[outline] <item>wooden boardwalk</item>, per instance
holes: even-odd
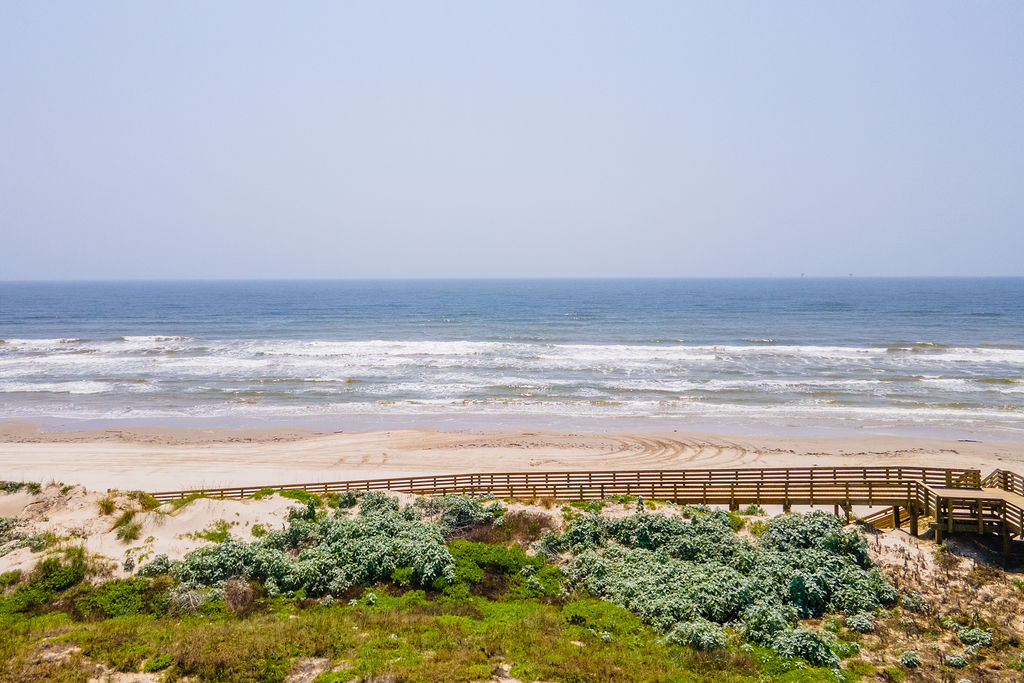
[[[833,506],[837,515],[842,508],[849,517],[854,506],[884,506],[893,527],[909,523],[910,533],[918,534],[920,518],[932,517],[937,541],[950,532],[996,533],[1002,536],[1006,550],[1012,538],[1024,539],[1024,476],[998,469],[983,479],[979,470],[962,468],[898,467],[825,467],[552,472],[476,473],[277,485],[229,487],[157,492],[151,494],[162,502],[195,495],[222,498],[246,498],[261,490],[300,490],[319,494],[356,490],[384,490],[430,496],[453,494],[475,496],[489,494],[497,498],[544,499],[563,501],[603,499],[613,495],[632,495],[684,504],[728,505],[732,510],[747,504],[780,505],[787,511],[792,505]],[[871,516],[880,523],[879,513]]]

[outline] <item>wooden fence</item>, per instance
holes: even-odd
[[[888,510],[872,515],[880,520],[887,514],[893,527],[909,521],[911,533],[917,534],[919,516],[933,516],[937,537],[956,531],[999,532],[1007,543],[1010,536],[1024,537],[1024,478],[1012,472],[999,469],[982,479],[979,469],[893,466],[889,467],[820,467],[556,472],[477,473],[421,476],[277,485],[210,488],[159,492],[151,494],[162,502],[192,496],[242,499],[261,491],[301,490],[312,493],[383,490],[429,496],[451,494],[475,496],[488,494],[498,498],[538,499],[545,498],[560,501],[603,499],[615,495],[630,495],[685,504],[729,505],[733,510],[744,504],[831,506],[844,508],[848,516],[854,505],[889,506]]]
[[[492,495],[499,498],[549,498],[557,500],[588,500],[623,494],[687,503],[722,504],[754,503],[759,504],[845,504],[887,505],[918,499],[917,485],[957,488],[978,488],[981,484],[980,470],[957,468],[900,467],[843,467],[825,468],[803,467],[795,468],[721,469],[555,472],[479,473],[260,486],[229,487],[157,492],[151,495],[162,501],[194,495],[224,498],[245,498],[261,490],[302,490],[312,493],[325,493],[352,490],[386,490],[424,495]]]

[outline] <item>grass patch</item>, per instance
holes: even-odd
[[[215,521],[208,527],[202,531],[195,532],[189,535],[195,539],[201,539],[217,543],[222,543],[230,537],[230,524],[225,520],[221,519]],[[254,525],[253,530],[253,535],[256,536],[255,528],[260,525]],[[265,529],[262,535],[266,534]]]
[[[97,501],[97,507],[100,515],[106,516],[112,514],[116,507],[116,503],[111,497],[107,496]]]
[[[208,497],[198,493],[190,494],[190,495],[168,501],[168,504],[171,508],[172,513],[177,511],[197,500]]]
[[[23,489],[24,489],[33,494],[37,494],[41,492],[42,487],[40,483],[36,482],[16,482],[10,481],[2,484],[0,488],[4,493],[14,493]]]
[[[138,502],[141,508],[145,511],[151,511],[161,506],[160,501],[153,496],[143,491],[134,491],[129,494],[131,498]]]
[[[0,589],[4,589],[17,583],[21,580],[22,572],[19,568],[14,570],[8,571],[0,574]]]
[[[135,511],[129,510],[122,513],[115,522],[113,529],[116,531],[117,538],[123,542],[127,543],[138,539],[141,533],[142,524],[139,522],[134,521]]]
[[[190,677],[199,681],[282,681],[298,657],[322,657],[349,668],[316,679],[322,682],[346,680],[451,681],[487,680],[507,666],[521,680],[586,681],[678,681],[735,683],[746,680],[835,681],[831,673],[814,667],[801,670],[799,679],[790,674],[763,676],[766,667],[754,656],[736,651],[701,653],[666,642],[627,611],[599,600],[579,600],[560,606],[535,600],[498,602],[481,598],[429,601],[420,590],[394,596],[381,596],[374,605],[292,608],[283,613],[264,613],[241,619],[229,615],[176,618],[130,615],[72,626],[63,621],[61,640],[81,648],[85,656],[120,671],[168,671],[173,678]],[[25,619],[13,629],[14,634],[0,652],[0,680],[32,680],[34,645],[53,632],[53,625]],[[77,680],[70,667],[63,680]]]
[[[286,489],[277,492],[279,496],[289,499],[295,500],[308,505],[311,501],[314,507],[324,507],[324,502],[318,495],[309,493],[301,489]]]

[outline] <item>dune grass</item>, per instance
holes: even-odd
[[[67,648],[80,648],[82,656],[125,673],[158,667],[174,677],[190,676],[201,681],[282,681],[299,657],[326,658],[335,671],[321,674],[320,683],[386,675],[396,681],[455,681],[486,680],[504,671],[521,680],[592,681],[836,681],[827,669],[785,667],[768,653],[731,650],[703,653],[665,642],[626,610],[605,602],[586,599],[555,605],[536,600],[494,601],[482,598],[428,600],[421,590],[397,595],[380,594],[373,604],[298,607],[294,601],[275,601],[270,611],[243,620],[224,611],[222,602],[207,605],[202,614],[178,619],[142,614],[74,624],[64,615],[2,623],[14,636],[0,650],[0,680],[80,680],[81,657],[73,656],[42,663],[37,655],[39,641],[46,636]]]

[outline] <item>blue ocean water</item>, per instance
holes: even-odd
[[[1024,435],[1024,279],[845,279],[126,282],[96,283],[0,283],[0,418],[122,419],[302,417],[391,416],[398,425],[405,417],[514,416],[538,420],[588,418],[654,419],[680,426],[833,424],[858,429],[936,428],[948,432]]]

